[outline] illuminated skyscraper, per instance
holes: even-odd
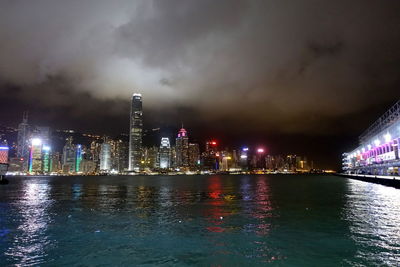
[[[21,123],[20,123],[18,127],[17,148],[17,156],[22,162],[22,170],[20,171],[27,171],[28,169],[29,154],[30,152],[29,146],[30,130],[28,123],[28,116],[27,112],[23,112],[23,119]]]
[[[76,145],[75,152],[76,150],[75,163],[75,172],[79,172],[80,171],[80,167],[82,159],[82,147],[79,143],[79,145]]]
[[[169,138],[165,137],[163,137],[162,139],[161,137],[161,142],[159,152],[159,165],[161,169],[167,169],[171,167],[171,152]]]
[[[108,143],[103,143],[102,145],[101,143],[100,160],[100,171],[102,171],[107,172],[111,170],[111,145]]]
[[[34,173],[41,173],[42,171],[42,151],[43,145],[42,140],[37,138],[33,138],[31,141],[30,163],[29,168],[29,172]]]
[[[49,146],[45,145],[43,145],[42,148],[42,169],[43,173],[49,173],[51,169],[51,156],[50,158],[51,148]]]
[[[135,93],[132,98],[130,118],[130,123],[129,146],[129,171],[139,171],[142,153],[142,142],[143,122],[142,115],[143,117],[142,104],[142,98],[141,94]]]
[[[200,156],[199,145],[196,143],[190,143],[188,149],[188,163],[191,168],[192,169],[196,169],[200,164]]]
[[[62,164],[62,168],[64,173],[74,173],[76,170],[76,148],[72,143],[72,137],[68,137],[66,141],[67,141],[63,149]]]
[[[189,147],[189,139],[187,133],[187,131],[183,128],[181,128],[176,139],[176,166],[179,168],[184,167],[188,167],[189,165],[189,157],[188,153]]]
[[[203,169],[206,170],[218,170],[219,168],[218,150],[218,146],[217,142],[213,140],[214,141],[210,141],[206,142],[206,150],[203,154]]]

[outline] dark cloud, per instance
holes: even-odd
[[[370,123],[376,115],[368,112],[382,110],[399,98],[400,56],[400,1],[230,1],[226,0],[122,1],[0,1],[0,88],[3,100],[12,101],[13,105],[5,103],[1,111],[5,123],[25,108],[32,109],[44,122],[66,127],[77,127],[112,132],[125,131],[130,96],[134,92],[143,92],[147,125],[178,124],[182,121],[200,132],[217,132],[222,136],[229,132],[232,140],[246,134],[255,137],[259,135],[344,136],[349,132],[354,136]]]

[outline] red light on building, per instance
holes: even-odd
[[[212,141],[211,144],[215,146],[217,145],[217,142],[216,141]]]

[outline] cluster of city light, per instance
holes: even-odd
[[[38,146],[42,144],[42,140],[38,138],[34,138],[31,140],[31,144],[34,146]]]
[[[377,138],[370,144],[367,145],[367,149],[364,147],[361,148],[361,152],[360,149],[348,155],[348,158],[354,158],[370,150],[374,147],[376,148],[382,145],[388,144],[389,143],[393,141],[391,134],[388,132],[382,136],[384,141],[385,142],[381,142],[381,139]]]

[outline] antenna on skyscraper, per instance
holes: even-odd
[[[28,119],[29,111],[24,111],[23,114],[23,122],[26,123],[27,123]]]

